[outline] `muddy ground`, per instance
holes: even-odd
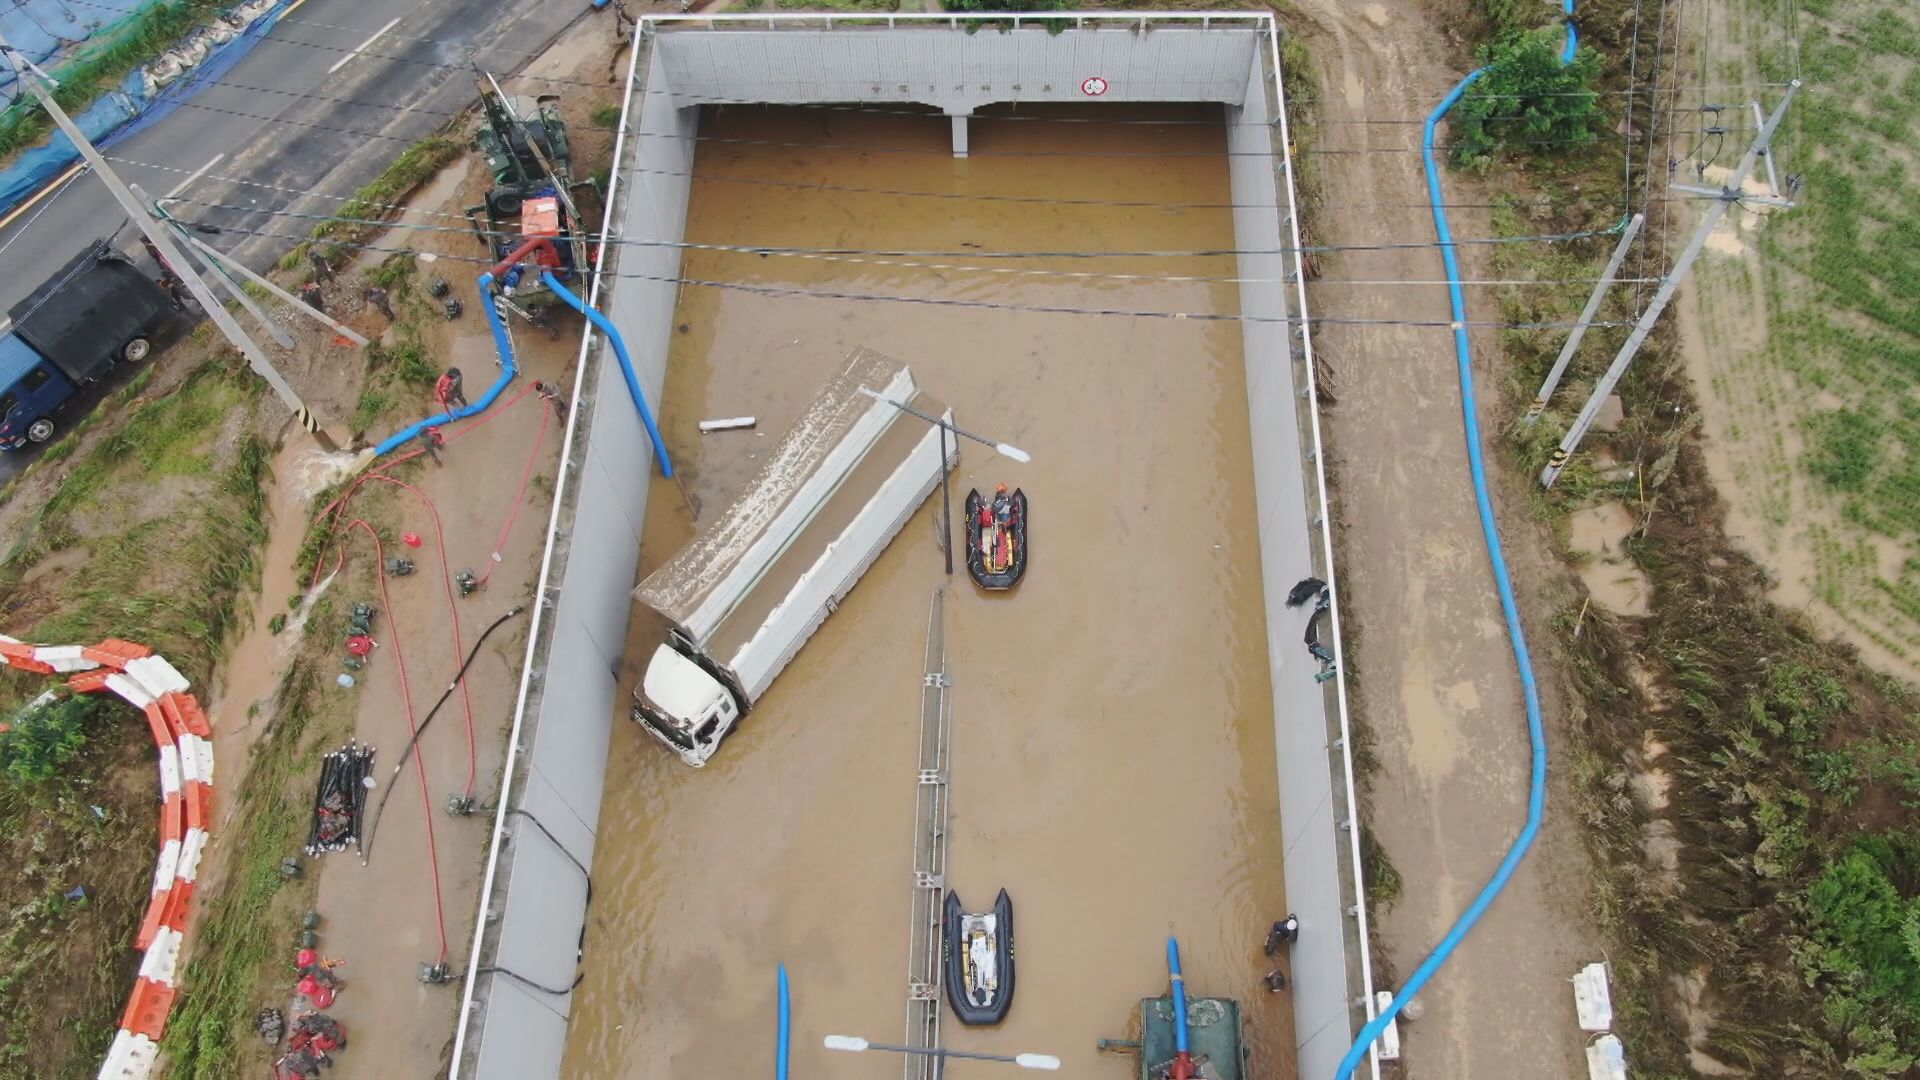
[[[997,305],[1233,312],[1238,299],[1228,282],[1100,279],[1098,273],[1232,277],[1227,257],[994,260],[988,273],[966,257],[843,262],[692,251],[686,276],[753,285],[978,302],[974,309],[685,289],[667,378],[665,436],[707,507],[733,495],[849,346],[866,345],[907,362],[930,393],[954,404],[957,423],[1031,452],[1024,466],[969,444],[953,477],[956,498],[1005,480],[1032,499],[1034,561],[1012,594],[986,594],[942,572],[928,501],[704,770],[690,770],[622,715],[616,719],[581,985],[565,1075],[583,1078],[765,1075],[771,1063],[773,965],[784,960],[794,980],[796,1072],[847,1077],[899,1076],[898,1059],[825,1054],[819,1040],[830,1031],[895,1042],[905,1023],[916,747],[928,599],[949,580],[945,634],[955,686],[949,887],[979,910],[1004,886],[1016,905],[1018,984],[1009,1019],[990,1031],[943,1021],[943,1043],[964,1050],[1057,1053],[1073,1076],[1125,1077],[1134,1063],[1094,1052],[1097,1038],[1124,1035],[1136,1001],[1165,989],[1164,935],[1180,935],[1190,987],[1240,999],[1251,1018],[1257,1078],[1293,1077],[1289,1002],[1261,986],[1263,929],[1285,910],[1240,334],[1232,323],[1037,313]],[[1132,210],[992,200],[991,196],[1228,203],[1218,112],[1127,109],[1136,125],[1067,122],[1114,110],[974,123],[971,160],[952,159],[945,120],[827,111],[735,109],[706,117],[703,135],[890,148],[889,152],[708,143],[700,148],[688,240],[728,244],[952,251],[1202,250],[1232,246],[1226,210]],[[642,561],[650,568],[682,542],[690,527],[672,486],[654,484]],[[1070,150],[1167,150],[1150,168],[1089,167]],[[939,200],[806,187],[769,190],[754,180],[947,193]],[[630,688],[656,640],[638,619],[621,685]],[[757,430],[699,435],[700,418],[756,415]]]
[[[330,1012],[351,1031],[352,1047],[339,1056],[332,1075],[343,1077],[431,1076],[444,1065],[460,985],[426,986],[418,980],[420,964],[464,965],[491,814],[450,815],[445,802],[458,795],[484,804],[495,789],[524,653],[524,615],[490,637],[467,674],[467,693],[451,697],[396,780],[399,753],[411,735],[407,712],[423,717],[487,624],[530,597],[564,422],[531,387],[536,379],[570,387],[582,320],[567,314],[556,338],[518,322],[511,332],[521,373],[484,416],[450,428],[438,467],[420,459],[388,471],[417,491],[376,481],[355,496],[385,541],[380,554],[414,559],[417,572],[350,599],[379,605],[375,653],[349,693],[360,699],[351,736],[379,748],[373,806],[397,783],[378,823],[368,865],[350,851],[324,857],[315,904],[323,919],[321,953],[340,960],[347,988]],[[412,272],[394,289],[396,310],[418,330],[380,338],[388,348],[416,339],[435,368],[461,367],[468,397],[476,399],[499,375],[496,349],[471,284],[485,250],[471,234],[410,230],[412,224],[446,225],[485,195],[485,171],[462,159],[421,190],[398,222],[352,265],[350,279],[328,290],[346,309],[363,311],[362,278],[397,248],[419,252]],[[293,578],[293,563],[320,488],[338,478],[337,462],[297,448],[281,456],[261,615],[235,647],[216,699],[222,716],[252,715],[270,702],[290,646],[265,626],[277,599],[304,591],[313,581]],[[590,79],[604,75],[612,50],[604,21],[584,24],[529,67],[528,74]],[[563,100],[579,172],[601,167],[610,152],[611,136],[587,118],[618,95],[611,84],[605,92],[579,90]],[[370,442],[432,410],[427,388],[389,381],[395,407],[367,430]],[[448,279],[467,311],[454,322],[440,317],[421,286],[434,276]],[[487,578],[480,592],[450,599],[448,576],[465,569]],[[349,532],[344,557],[371,564],[377,553],[366,531]],[[337,639],[341,628],[316,625],[309,635]],[[244,732],[230,736],[231,754],[244,755]],[[336,567],[337,547],[321,559],[322,575]],[[419,536],[420,547],[395,541],[404,532]]]
[[[1411,972],[1486,881],[1524,820],[1529,747],[1519,686],[1478,524],[1462,433],[1456,355],[1446,327],[1323,325],[1315,342],[1333,370],[1339,401],[1328,413],[1342,530],[1336,552],[1352,639],[1348,653],[1358,715],[1371,733],[1379,767],[1370,780],[1368,821],[1405,885],[1399,901],[1373,919],[1390,970]],[[1566,979],[1600,953],[1582,931],[1586,862],[1572,827],[1552,796],[1542,841],[1466,944],[1421,995],[1425,1015],[1402,1025],[1403,1075],[1424,1080],[1533,1080],[1581,1073],[1582,1045]],[[1365,151],[1312,156],[1312,181],[1330,207],[1311,212],[1319,241],[1333,245],[1421,243],[1434,237],[1418,149],[1421,119],[1460,78],[1465,51],[1448,40],[1456,21],[1445,10],[1404,0],[1352,6],[1308,0],[1293,27],[1306,36],[1320,84],[1319,148]],[[1330,253],[1309,298],[1319,316],[1445,320],[1450,310],[1444,286],[1350,286],[1337,281],[1442,280],[1440,253],[1426,249]],[[1506,555],[1529,610],[1528,631],[1545,634],[1539,598],[1561,578],[1545,538],[1520,511],[1518,478],[1498,490]],[[1475,341],[1482,429],[1497,432],[1501,379],[1493,340]],[[1491,236],[1483,210],[1451,211],[1456,237]],[[1484,193],[1456,173],[1445,180],[1455,202],[1485,202]],[[1561,717],[1550,685],[1546,700],[1550,745]],[[1466,276],[1484,277],[1474,251],[1461,253]],[[1470,311],[1486,319],[1492,302],[1469,294]]]

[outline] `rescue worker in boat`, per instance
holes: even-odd
[[[995,494],[991,505],[994,521],[1004,528],[1010,523],[1011,511],[1011,503],[1006,484],[1000,482],[996,488]]]

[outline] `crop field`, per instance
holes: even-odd
[[[1799,208],[1774,212],[1735,209],[1694,276],[1688,361],[1705,396],[1715,481],[1730,501],[1735,534],[1777,576],[1781,598],[1862,647],[1873,660],[1910,676],[1920,668],[1920,13],[1899,0],[1731,0],[1699,14],[1701,51],[1678,96],[1682,110],[1705,102],[1733,105],[1754,96],[1756,84],[1805,81],[1779,141],[1779,172],[1804,175]],[[1675,175],[1682,182],[1723,180],[1758,125],[1750,108],[1728,108],[1676,127],[1704,129],[1716,123],[1732,130],[1681,141]],[[1779,86],[1759,88],[1766,106],[1779,100]]]

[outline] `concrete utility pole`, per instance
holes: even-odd
[[[272,388],[324,450],[335,450],[337,445],[320,429],[319,421],[274,368],[265,352],[250,338],[175,244],[165,225],[156,220],[151,209],[114,173],[104,158],[49,93],[48,88],[59,85],[0,36],[0,53],[15,70],[19,83],[30,92],[69,139],[126,212],[154,246],[216,326],[247,358],[250,365]]]
[[[1695,233],[1651,301],[1540,476],[1543,487],[1551,488],[1601,409],[1705,245],[1706,240],[1731,205],[1745,197],[1743,187],[1762,155],[1768,152],[1769,145],[1801,83],[1798,79],[1789,82],[1785,97],[1769,117],[1723,186],[1717,190],[1674,185],[1675,189],[1702,192],[1716,199],[1697,227]],[[1787,199],[1769,198],[1755,200],[1777,205],[1792,205]]]
[[[1525,416],[1525,423],[1534,424],[1544,411],[1620,267],[1628,250],[1643,225],[1644,214],[1634,214],[1624,231],[1601,278],[1590,297],[1583,312]]]
[[[352,328],[325,314],[314,310],[268,278],[253,271],[231,256],[212,247],[184,231],[184,227],[176,221],[175,226],[182,229],[182,237],[199,254],[218,263],[271,293],[287,305],[291,311],[304,315],[327,327],[361,347],[367,346],[369,341]]]
[[[245,291],[224,272],[220,266],[203,256],[202,261],[212,273],[213,280],[246,311],[250,314],[258,326],[269,334],[281,347],[290,349],[294,347],[295,342],[291,334],[273,321]],[[192,242],[176,222],[171,227],[177,230],[177,239]],[[136,197],[144,200],[146,194],[136,185],[131,185],[130,189]]]

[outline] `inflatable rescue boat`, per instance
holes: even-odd
[[[995,500],[982,496],[978,489],[971,489],[965,501],[968,547],[966,561],[969,573],[983,589],[998,591],[1012,588],[1023,578],[1028,556],[1028,503],[1022,489],[1016,489],[1007,496],[1004,519],[997,511]]]
[[[990,913],[979,914],[967,913],[956,893],[949,890],[944,903],[943,952],[946,989],[949,1003],[962,1023],[971,1026],[996,1025],[1007,1016],[1014,989],[1014,946],[1011,901],[1006,891],[1001,889]]]

